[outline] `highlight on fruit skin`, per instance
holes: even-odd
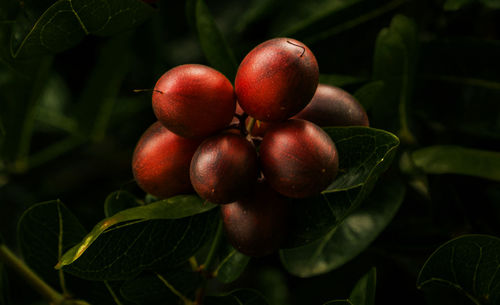
[[[233,202],[250,193],[253,189],[259,175],[258,160],[257,153],[254,146],[243,136],[228,132],[224,132],[215,136],[210,137],[200,144],[193,157],[190,166],[190,177],[192,185],[199,196],[213,203],[220,204],[224,204]]]
[[[332,126],[369,126],[369,120],[366,112],[362,105],[350,94],[346,91],[340,88],[334,86],[323,84],[319,84],[312,99],[304,109],[292,118],[303,119],[312,122],[321,127]]]
[[[273,189],[288,197],[295,198],[304,198],[318,194],[331,184],[338,173],[339,167],[338,153],[335,144],[325,131],[313,123],[298,119],[291,119],[271,127],[264,136],[259,150],[261,167],[264,176]]]
[[[225,235],[232,246],[240,252],[248,256],[259,257],[270,254],[278,250],[285,240],[289,229],[290,220],[289,203],[287,198],[281,195],[274,190],[264,181],[260,181],[255,185],[255,189],[247,196],[235,202],[221,206],[221,213]]]
[[[266,122],[270,121],[275,122],[286,120],[304,108],[314,95],[319,79],[319,70],[317,61],[310,49],[301,42],[291,38],[274,38],[258,45],[245,56],[238,69],[235,80],[235,90],[238,102],[243,110],[255,119]]]
[[[232,120],[236,105],[234,89],[230,81],[220,72],[210,67],[197,64],[186,64],[172,68],[161,76],[154,87],[152,98],[152,104],[155,115],[160,122],[171,131],[183,137],[195,137],[202,138],[213,134],[227,126]]]
[[[170,131],[157,121],[146,130],[139,140],[134,151],[132,161],[132,169],[135,180],[141,189],[148,193],[160,198],[167,198],[174,195],[192,192],[192,188],[189,176],[189,168],[191,159],[202,140],[198,139],[190,139],[181,137]]]

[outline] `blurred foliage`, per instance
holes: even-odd
[[[218,278],[208,284],[206,304],[390,304],[498,304],[498,237],[500,233],[500,186],[498,181],[500,142],[500,4],[499,0],[358,0],[270,1],[160,0],[152,5],[137,0],[67,1],[4,0],[0,2],[0,234],[4,241],[51,283],[61,285],[60,271],[52,269],[63,253],[82,239],[101,220],[143,203],[144,194],[134,183],[130,165],[133,149],[142,132],[155,121],[148,91],[166,70],[184,63],[210,64],[232,78],[243,56],[261,41],[278,36],[290,36],[306,43],[318,59],[322,82],[337,85],[354,94],[366,108],[373,126],[396,134],[402,140],[391,167],[375,181],[369,174],[352,171],[338,183],[351,187],[346,178],[358,176],[360,185],[371,185],[360,196],[354,188],[329,194],[325,198],[344,197],[357,204],[333,226],[321,227],[322,238],[304,246],[315,250],[296,248],[263,258],[249,259],[235,252],[224,239],[215,259]],[[205,240],[181,248],[183,259],[196,252],[200,263],[207,257],[217,221],[214,211],[194,216],[202,220],[192,227],[183,220],[152,220],[124,225],[129,240],[115,230],[96,240],[97,246],[65,278],[72,293],[94,304],[111,304],[118,299],[124,304],[139,304],[143,301],[179,300],[179,293],[194,297],[193,283],[202,282],[187,264],[176,264],[154,274],[122,257],[123,266],[112,258],[129,248],[140,254],[147,245],[160,254],[169,246],[167,240],[158,246],[148,242],[155,238],[153,227],[170,226],[175,234]],[[23,280],[0,264],[0,304],[40,304],[39,296],[26,287]],[[313,261],[323,272],[316,272],[307,264],[299,265],[301,278],[285,263],[311,253],[326,260]],[[112,266],[129,279],[92,273],[88,270]],[[441,285],[422,285],[431,278],[442,278]],[[153,267],[156,257],[145,257],[144,266]],[[70,235],[61,235],[60,226],[62,219]],[[108,261],[98,261],[102,251],[109,252]],[[133,234],[143,235],[136,246]],[[77,278],[84,273],[96,281]],[[373,147],[382,147],[388,143],[376,142]],[[307,216],[326,216],[317,211]],[[375,272],[376,267],[376,296],[374,302]],[[487,270],[478,276],[474,270]]]

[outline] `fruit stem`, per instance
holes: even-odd
[[[66,299],[63,295],[50,286],[44,281],[31,269],[19,258],[4,244],[0,244],[0,260],[17,272],[29,285],[41,295],[51,304],[62,304]]]
[[[251,135],[251,132],[254,126],[255,126],[256,120],[254,117],[250,117],[249,120],[248,125],[247,123],[246,129],[249,135],[250,133]]]

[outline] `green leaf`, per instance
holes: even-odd
[[[280,22],[279,28],[287,28],[280,31],[279,36],[293,37],[302,41],[307,44],[313,44],[327,39],[333,36],[349,30],[383,15],[393,10],[407,2],[407,0],[379,1],[368,1],[352,0],[348,1],[319,1],[315,6],[308,2],[298,2],[296,5],[297,12],[290,17]]]
[[[499,1],[495,0],[481,0],[477,1],[471,0],[447,0],[443,5],[444,10],[449,11],[454,11],[462,9],[464,9],[469,5],[475,2],[479,2],[483,5],[489,8],[496,9],[500,8],[500,4]]]
[[[159,267],[166,268],[177,267],[198,251],[215,232],[215,225],[218,214],[216,210],[209,212],[179,219],[158,219],[128,223],[111,228],[99,237],[91,246],[84,248],[84,253],[80,252],[79,258],[71,264],[64,267],[65,271],[79,277],[91,280],[120,280],[134,277],[142,271]]]
[[[368,83],[360,88],[354,93],[354,97],[359,101],[366,111],[370,111],[373,105],[377,103],[383,97],[384,85],[383,81],[374,81]]]
[[[120,279],[134,274],[155,263],[154,257],[165,259],[177,258],[169,263],[176,264],[183,259],[188,258],[195,249],[200,246],[206,236],[210,236],[209,231],[215,225],[208,220],[213,219],[213,214],[202,214],[216,206],[205,201],[194,195],[179,195],[143,206],[128,209],[120,212],[99,222],[87,236],[78,244],[66,252],[58,263],[56,269],[74,263],[83,254],[86,260],[69,269],[81,276],[101,279],[102,280]],[[124,247],[130,251],[138,251],[148,253],[148,257],[140,257],[144,260],[142,264],[133,263],[134,258],[130,256],[125,257],[121,256],[122,250],[117,247]],[[109,265],[104,264],[105,260],[93,261],[93,255],[99,255],[99,249],[104,246],[113,253],[108,255]],[[149,238],[159,238],[161,246],[151,242]],[[119,270],[122,264],[134,264],[125,270]],[[149,253],[140,247],[150,246]],[[187,238],[187,234],[195,234],[194,239]],[[84,255],[90,248],[92,253]],[[159,236],[157,230],[164,233]],[[136,239],[136,235],[140,235],[141,239]],[[174,248],[177,243],[182,244]],[[161,253],[155,253],[161,249]],[[191,254],[184,258],[187,253]],[[166,234],[169,230],[171,234]],[[102,240],[98,239],[102,235]],[[163,240],[168,236],[168,240]],[[93,244],[97,241],[97,246]],[[92,266],[95,262],[96,266]]]
[[[265,305],[269,304],[265,298],[258,292],[254,290],[246,289],[238,289],[226,294],[219,296],[207,296],[205,299],[204,304],[209,305]]]
[[[385,131],[372,128],[360,127],[328,127],[324,130],[329,134],[337,147],[339,158],[339,175],[327,189],[317,196],[291,202],[294,221],[288,242],[286,243],[285,248],[292,248],[301,246],[319,239],[326,241],[334,232],[336,226],[355,210],[371,190],[379,175],[383,173],[391,163],[396,150],[399,144],[398,138],[392,134]]]
[[[0,263],[0,305],[5,305],[9,304],[8,293],[9,289],[8,284],[7,274],[4,269],[4,267],[2,263]]]
[[[358,77],[346,75],[334,74],[321,74],[319,79],[319,83],[326,84],[334,86],[341,87],[348,85],[358,84],[360,83],[367,82],[365,78]]]
[[[496,181],[500,181],[500,152],[473,149],[456,146],[438,145],[420,149],[413,152],[411,156],[414,164],[426,173],[431,174],[456,174],[467,175],[489,179]]]
[[[447,242],[441,246],[429,257],[420,271],[417,281],[417,286],[421,289],[428,285],[435,284],[447,285],[455,288],[466,295],[476,304],[499,304],[500,300],[500,238],[487,235],[464,235]]]
[[[21,29],[14,29],[14,37],[22,37],[17,44],[14,40],[11,46],[13,57],[28,57],[42,54],[60,52],[68,49],[76,45],[87,35],[92,34],[105,36],[112,35],[124,30],[137,26],[149,18],[153,11],[152,7],[140,1],[134,0],[59,0],[49,7],[26,33]]]
[[[446,0],[446,1],[443,5],[444,10],[449,11],[453,11],[458,10],[474,2],[474,0]]]
[[[78,103],[76,112],[80,130],[83,134],[88,135],[95,140],[102,140],[105,135],[113,109],[118,97],[120,87],[126,76],[129,70],[129,63],[132,62],[131,45],[132,34],[129,32],[114,37],[108,40],[102,47],[100,51],[99,57],[94,69],[90,75]]]
[[[375,305],[376,280],[376,270],[377,269],[373,268],[359,280],[351,292],[349,299],[343,300],[336,300],[325,303],[324,305],[338,304],[339,305],[343,304],[348,305]]]
[[[10,304],[9,299],[9,288],[7,274],[4,268],[4,264],[0,261],[0,305],[6,305]],[[4,243],[4,241],[1,235],[0,236],[0,245]]]
[[[418,45],[418,41],[416,25],[411,19],[401,15],[396,15],[392,20],[389,28],[382,29],[377,38],[375,48],[373,74],[373,80],[384,81],[384,95],[371,107],[373,115],[371,119],[373,125],[390,131],[397,132],[400,137],[403,137],[402,141],[412,143],[415,141],[409,130],[408,115],[409,102],[413,93],[413,88],[417,59]]]
[[[194,300],[197,287],[201,284],[202,279],[198,272],[178,270],[175,269],[160,273],[144,273],[135,278],[125,282],[120,289],[121,295],[126,299],[140,305],[159,304],[177,304],[180,298],[186,298],[190,300]]]
[[[353,304],[358,305],[375,305],[376,281],[376,269],[372,268],[369,272],[362,277],[356,284],[351,293],[349,298]]]
[[[358,209],[348,215],[319,240],[301,247],[281,251],[281,260],[288,271],[295,275],[306,277],[328,272],[341,266],[351,260],[365,250],[385,228],[390,222],[398,210],[404,198],[405,186],[398,180],[381,180],[373,191],[361,205]]]
[[[221,255],[220,262],[214,272],[218,280],[224,283],[229,283],[234,281],[239,278],[239,277],[246,267],[251,258],[239,252],[230,245],[226,243],[223,254]]]
[[[18,233],[19,245],[23,255],[24,260],[37,274],[54,287],[59,287],[64,278],[62,271],[54,269],[54,266],[61,257],[63,253],[80,241],[86,232],[76,217],[58,200],[54,200],[37,204],[31,207],[23,213],[18,224]]]
[[[104,205],[104,215],[108,218],[126,209],[136,207],[142,203],[134,196],[130,193],[126,191],[119,190],[112,193],[106,198]]]
[[[355,305],[357,304],[353,304],[350,300],[346,299],[347,300],[335,300],[324,303],[324,305]]]
[[[234,79],[238,65],[233,53],[216,24],[206,4],[203,0],[196,0],[196,5],[187,5],[187,9],[194,8],[196,13],[194,13],[197,31],[200,45],[205,56],[211,66],[222,73],[232,82]],[[192,15],[192,13],[188,12],[188,16]]]
[[[32,135],[35,127],[36,111],[36,107],[46,86],[52,64],[52,58],[47,57],[37,62],[31,62],[22,68],[27,68],[31,71],[28,75],[15,73],[9,69],[0,66],[0,71],[5,77],[0,78],[0,83],[1,87],[6,89],[0,90],[0,112],[2,115],[5,136],[2,142],[1,153],[6,164],[8,170],[14,172],[22,172],[28,169],[28,158],[30,150]]]

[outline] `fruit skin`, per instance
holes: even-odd
[[[163,74],[157,82],[152,95],[152,103],[154,112],[159,121],[170,130],[178,135],[185,137],[206,137],[226,127],[232,120],[236,105],[234,90],[230,81],[222,74],[216,70],[207,66],[196,64],[188,64],[175,67]]]
[[[321,127],[334,126],[362,126],[369,127],[369,120],[366,112],[362,105],[350,94],[346,91],[340,88],[334,86],[323,84],[318,84],[316,92],[309,104],[301,111],[292,117],[292,119],[303,119],[312,122]],[[271,127],[278,123],[268,122],[258,122],[252,130],[251,134],[258,137],[262,137]]]
[[[310,121],[322,127],[329,126],[369,126],[369,120],[366,112],[362,106],[352,95],[340,88],[323,84],[319,84],[315,94],[309,104],[300,112],[293,117]]]
[[[267,255],[277,250],[284,241],[287,235],[289,226],[289,204],[288,199],[275,191],[265,182],[259,182],[255,187],[254,191],[249,196],[232,203],[221,206],[221,212],[225,234],[228,240],[235,249],[244,254],[249,256],[258,257]]]
[[[320,193],[331,183],[338,173],[339,161],[336,146],[328,135],[318,126],[308,121],[296,119],[291,119],[285,122],[272,126],[264,136],[259,151],[262,170],[265,177],[273,189],[288,197],[297,198],[305,198]]]
[[[204,141],[197,149],[192,159],[190,167],[190,176],[191,182],[196,192],[203,198],[213,203],[224,204],[233,202],[248,194],[253,188],[257,180],[259,173],[257,153],[254,146],[247,140],[243,136],[234,134],[229,132],[225,132],[209,138]]]
[[[198,139],[190,139],[181,137],[168,130],[159,122],[154,122],[144,133],[139,140],[134,151],[132,161],[132,169],[135,180],[141,188],[148,193],[160,198],[167,198],[177,194],[192,192],[192,188],[189,177],[189,168],[192,157],[201,141]]]
[[[239,66],[235,80],[235,90],[238,102],[243,110],[251,116],[261,121],[283,121],[297,113],[305,107],[315,93],[319,78],[319,71],[318,64],[312,52],[302,42],[289,38],[276,38],[261,43],[248,53]]]

